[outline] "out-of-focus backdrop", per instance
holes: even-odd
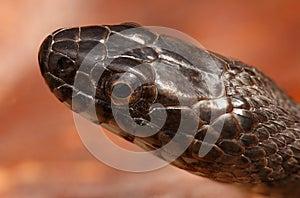
[[[220,184],[185,172],[169,166],[154,172],[136,174],[119,171],[111,168],[97,161],[87,150],[83,145],[75,129],[71,112],[60,103],[50,92],[40,74],[37,59],[37,53],[42,40],[51,32],[61,27],[80,26],[94,24],[115,24],[131,21],[145,25],[164,26],[176,29],[193,37],[208,49],[212,50],[227,56],[236,57],[260,69],[273,79],[293,97],[300,103],[300,5],[299,1],[262,0],[246,1],[232,0],[226,1],[218,0],[206,1],[202,0],[196,1],[161,1],[157,0],[147,1],[129,0],[125,1],[87,0],[26,0],[2,0],[0,8],[0,197],[164,197],[208,197],[237,198],[246,196],[239,189],[229,185]],[[126,146],[127,144],[113,136],[115,140]]]

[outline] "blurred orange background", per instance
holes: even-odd
[[[118,24],[122,22],[136,22],[143,25],[163,26],[179,30],[193,37],[208,49],[227,56],[235,57],[257,67],[273,79],[297,101],[300,102],[300,38],[300,1],[263,0],[245,1],[234,0],[164,1],[153,0],[149,1],[129,0],[125,1],[67,0],[29,0],[25,1],[19,0],[2,0],[0,10],[0,157],[0,197],[164,197],[213,197],[222,196],[222,198],[243,197],[247,196],[238,188],[214,182],[185,172],[169,166],[156,171],[145,173],[129,173],[116,170],[109,167],[96,160],[87,150],[81,142],[75,128],[71,112],[52,95],[40,74],[37,58],[37,53],[42,40],[51,32],[61,27],[78,26],[97,24]],[[113,136],[114,139],[126,147],[128,144]]]

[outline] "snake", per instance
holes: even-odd
[[[156,153],[158,157],[166,160],[175,155],[171,164],[190,173],[218,181],[240,185],[245,187],[262,189],[267,196],[297,197],[299,192],[300,174],[300,105],[296,102],[270,78],[256,68],[236,59],[226,57],[165,33],[159,33],[134,23],[124,23],[116,25],[100,25],[65,28],[58,29],[44,39],[39,49],[38,58],[41,74],[53,94],[70,109],[82,115],[92,122],[100,125],[128,141],[133,143],[148,151],[158,150],[173,141],[172,147]],[[180,127],[184,121],[186,127]],[[148,133],[151,128],[155,133]]]

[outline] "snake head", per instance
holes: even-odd
[[[50,89],[56,97],[74,111],[79,113],[91,121],[101,125],[115,133],[147,150],[155,150],[155,154],[176,166],[192,173],[225,182],[234,182],[246,184],[257,184],[264,183],[271,186],[292,184],[294,190],[299,184],[299,131],[299,107],[273,82],[259,71],[239,61],[235,61],[163,34],[158,34],[132,24],[123,24],[110,26],[93,26],[77,28],[59,29],[47,37],[42,44],[38,55],[41,72]]]
[[[125,115],[125,121],[130,122],[126,118],[132,118],[134,122],[142,125],[150,123],[151,116],[163,120],[160,116],[154,116],[158,114],[163,114],[162,111],[168,111],[164,130],[176,130],[180,121],[181,107],[191,106],[199,100],[209,97],[209,93],[217,87],[215,83],[211,84],[214,89],[207,89],[203,76],[207,76],[211,79],[215,79],[212,74],[221,73],[222,65],[218,63],[216,67],[207,67],[208,63],[212,62],[211,58],[207,52],[194,46],[185,43],[178,39],[158,34],[145,28],[142,28],[135,24],[122,24],[110,26],[94,26],[60,29],[55,31],[45,39],[40,48],[39,55],[39,61],[41,72],[50,89],[58,99],[74,111],[79,113],[93,122],[99,124],[106,123],[118,127],[115,122],[117,115]],[[153,107],[154,104],[160,104],[160,107]],[[117,114],[113,115],[113,107]]]

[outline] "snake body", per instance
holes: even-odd
[[[102,125],[125,139],[138,145],[147,150],[155,150],[167,144],[176,134],[183,116],[190,125],[196,124],[196,132],[184,131],[180,134],[179,140],[190,142],[179,157],[175,159],[172,164],[191,173],[224,182],[255,186],[261,185],[276,192],[275,188],[283,194],[296,197],[299,190],[300,172],[300,106],[295,102],[269,78],[257,69],[240,61],[222,56],[216,53],[205,50],[170,36],[155,33],[137,25],[128,23],[117,25],[91,26],[84,27],[59,29],[46,38],[40,48],[39,55],[39,61],[41,72],[50,89],[58,99],[77,112],[84,112],[92,103],[96,110],[96,117],[86,116],[92,121]],[[125,107],[123,102],[127,102],[130,116],[137,125],[158,128],[150,120],[162,111],[166,113],[164,124],[159,128],[158,132],[149,136],[139,136],[143,131],[136,130],[132,127],[136,134],[123,130],[116,121],[112,111],[112,105],[121,109]],[[167,160],[172,151],[166,153],[156,153],[160,157]],[[209,150],[205,155],[199,155],[202,146],[208,146]],[[75,75],[82,77],[78,87],[74,86]],[[174,147],[174,151],[182,145],[177,142]],[[74,97],[82,102],[74,104]],[[206,78],[214,80],[207,85]],[[120,91],[113,96],[113,89]],[[84,64],[84,69],[78,69]],[[161,106],[152,106],[157,103]],[[291,188],[294,193],[289,193]],[[138,80],[138,86],[134,86]]]

